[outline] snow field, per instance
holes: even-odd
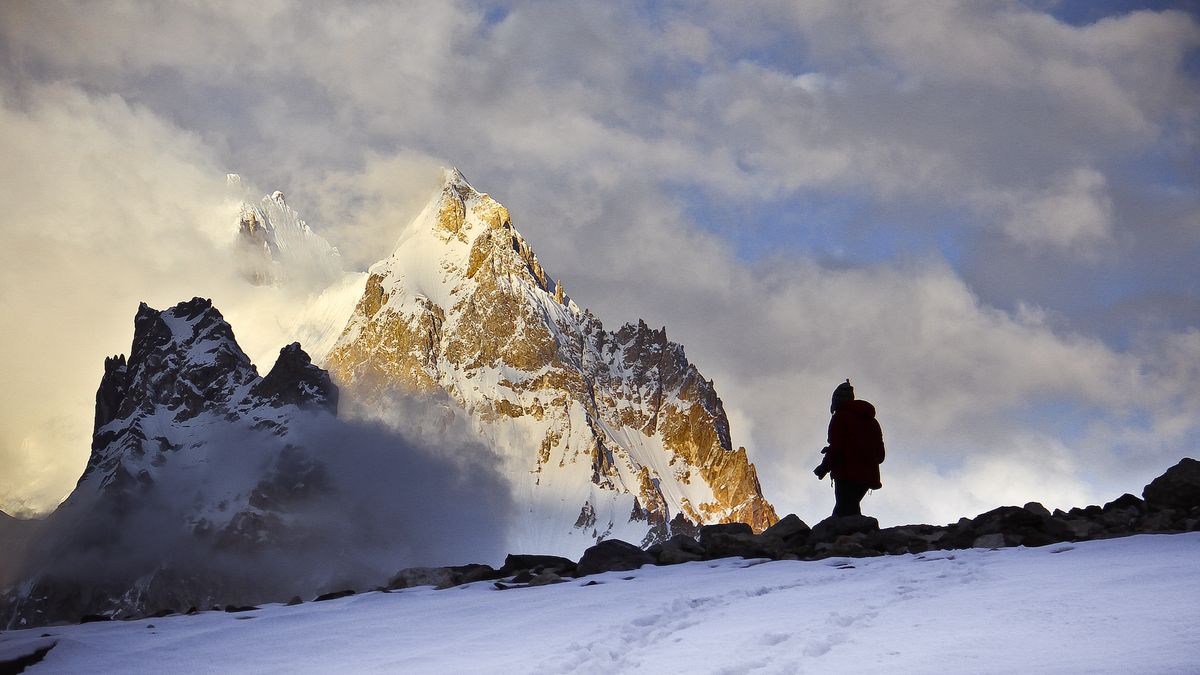
[[[730,559],[608,573],[552,586],[497,591],[488,581],[440,591],[426,587],[295,606],[271,605],[246,613],[205,612],[201,615],[0,632],[0,659],[14,658],[54,639],[59,643],[32,672],[234,672],[573,673],[981,673],[1196,673],[1200,668],[1200,624],[1196,622],[1200,587],[1200,533],[1152,535],[1024,549],[938,551],[925,554],[809,562]]]

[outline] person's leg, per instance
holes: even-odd
[[[851,481],[837,480],[835,484],[835,504],[833,515],[838,517],[856,515],[861,515],[860,502],[868,490],[868,486]]]

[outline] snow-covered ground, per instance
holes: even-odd
[[[925,554],[811,562],[730,559],[606,574],[551,586],[497,590],[488,581],[437,592],[428,587],[293,606],[270,605],[248,613],[205,612],[201,615],[0,632],[0,659],[8,659],[54,640],[58,644],[32,672],[167,673],[171,672],[652,673],[1198,673],[1200,664],[1200,533],[1152,535],[1024,549],[940,551]]]

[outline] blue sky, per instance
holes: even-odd
[[[764,0],[736,3],[439,2],[138,5],[12,2],[0,8],[0,91],[4,147],[1,279],[5,351],[31,355],[0,404],[0,505],[48,503],[68,490],[86,456],[90,400],[104,355],[127,349],[128,317],[140,299],[167,305],[198,294],[212,296],[227,314],[251,317],[239,334],[270,352],[283,339],[270,312],[211,278],[224,225],[213,181],[235,171],[264,193],[277,189],[359,269],[383,257],[443,165],[454,165],[506,206],[550,273],[611,327],[640,318],[664,326],[719,389],[737,442],[749,448],[769,497],[786,513],[825,510],[829,496],[809,476],[814,452],[822,445],[829,392],[847,376],[878,406],[893,453],[874,507],[886,519],[933,520],[1035,498],[1063,507],[1132,490],[1194,451],[1200,424],[1200,152],[1200,31],[1196,3],[1004,2],[892,3]],[[85,336],[72,327],[82,304],[93,329]]]

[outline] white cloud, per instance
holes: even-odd
[[[1113,233],[1112,206],[1105,189],[1106,178],[1096,170],[1081,168],[1061,177],[1046,188],[1033,194],[1019,193],[1007,197],[1010,214],[1003,224],[1004,231],[1016,240],[1030,246],[1047,245],[1064,249],[1082,249],[1086,253],[1110,239]]]
[[[359,267],[385,254],[426,184],[426,166],[452,162],[508,206],[551,273],[610,324],[642,317],[669,330],[717,385],[774,501],[811,521],[829,506],[810,471],[823,438],[829,389],[848,375],[878,407],[894,451],[877,504],[891,518],[947,519],[999,499],[1093,500],[1167,466],[1196,434],[1195,335],[1164,335],[1128,350],[1061,329],[1020,296],[1009,313],[980,300],[959,270],[934,257],[833,269],[800,250],[747,264],[729,239],[754,236],[753,224],[718,237],[684,214],[680,187],[752,211],[766,200],[853,195],[873,205],[863,217],[885,222],[893,210],[926,214],[965,237],[999,237],[1062,262],[1127,264],[1128,241],[1160,237],[1156,250],[1195,246],[1194,227],[1150,229],[1127,215],[1133,164],[1170,147],[1192,150],[1198,87],[1178,65],[1200,42],[1200,27],[1181,13],[1135,13],[1076,28],[1015,3],[853,4],[835,2],[715,3],[649,17],[613,4],[522,3],[491,25],[474,5],[440,2],[328,7],[314,4],[73,5],[17,2],[0,5],[3,112],[4,289],[6,353],[30,354],[3,400],[5,465],[27,467],[4,477],[10,498],[34,477],[61,410],[89,410],[103,354],[126,348],[131,311],[142,298],[164,306],[195,294],[212,295],[255,354],[271,354],[282,325],[273,309],[251,313],[252,303],[286,308],[286,299],[240,292],[231,280],[191,273],[200,264],[220,270],[220,179],[227,169],[278,188]],[[87,421],[67,424],[83,442],[54,456],[84,459]],[[1176,211],[1196,210],[1195,185],[1183,186]],[[1052,285],[1055,269],[1013,266]],[[66,465],[43,470],[70,488]],[[1011,491],[988,487],[1006,474]]]

